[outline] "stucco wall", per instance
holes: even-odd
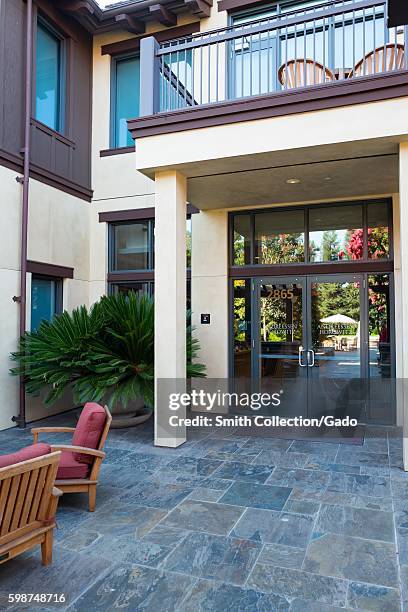
[[[30,180],[28,259],[45,263],[66,266],[74,268],[74,278],[64,280],[63,289],[64,307],[69,310],[81,304],[87,304],[89,300],[89,235],[90,205],[86,202],[34,180]],[[0,413],[0,430],[11,426],[11,416],[18,414],[18,380],[10,376],[9,371],[11,364],[9,354],[17,348],[19,312],[19,305],[11,299],[19,294],[20,272],[20,253],[21,209],[22,187],[16,181],[16,172],[0,166],[0,226],[2,230],[2,239],[0,243],[0,387],[2,399]],[[47,414],[58,412],[73,407],[69,397],[58,403],[50,410],[45,408],[38,399],[27,397],[27,420],[36,420]],[[27,327],[30,327],[31,289],[31,274],[27,274]]]

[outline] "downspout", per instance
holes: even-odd
[[[32,0],[27,0],[26,23],[26,55],[25,78],[25,106],[24,129],[24,144],[23,153],[24,157],[23,178],[18,179],[22,184],[22,218],[21,225],[20,288],[20,296],[18,299],[20,306],[19,329],[19,336],[22,337],[26,331],[27,292],[26,287],[27,264],[28,221],[29,203],[30,140],[32,95]],[[24,378],[24,374],[21,374],[19,384],[19,413],[18,417],[13,417],[13,421],[17,422],[20,428],[25,428],[26,424],[25,387]]]

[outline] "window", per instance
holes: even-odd
[[[31,331],[36,331],[43,320],[51,321],[55,314],[62,312],[62,280],[32,275],[31,288]]]
[[[153,224],[153,220],[145,220],[136,222],[114,225],[112,227],[112,252],[111,271],[124,271],[145,270],[153,268],[152,254]]]
[[[343,262],[356,260],[367,261],[377,259],[389,259],[392,255],[392,223],[390,202],[382,200],[370,202],[346,203],[328,205],[323,204],[292,208],[278,209],[231,214],[231,246],[230,259],[233,266],[288,264],[295,263]]]
[[[129,222],[111,223],[109,229],[109,272],[108,277],[110,293],[125,293],[132,291],[142,294],[154,295],[154,219],[145,219]],[[192,223],[190,216],[186,221],[186,267],[191,268]]]
[[[36,51],[36,101],[35,116],[38,120],[54,130],[62,132],[63,128],[63,95],[64,91],[63,66],[63,40],[50,28],[41,21],[38,21],[37,26]]]
[[[127,120],[133,118],[138,117],[140,112],[139,100],[140,86],[140,61],[139,57],[128,57],[113,60],[112,101],[112,129],[111,146],[114,148],[130,146],[133,144],[133,139],[127,127]]]

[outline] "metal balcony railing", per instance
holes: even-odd
[[[141,114],[146,115],[285,91],[408,69],[408,55],[405,51],[407,28],[387,28],[387,0],[331,0],[301,9],[294,9],[256,21],[192,35],[160,44],[151,36],[141,40]]]

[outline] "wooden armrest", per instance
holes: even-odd
[[[102,459],[106,456],[105,452],[94,449],[79,446],[67,445],[51,445],[51,451],[67,451],[80,453],[102,458]]]
[[[39,427],[37,428],[32,428],[31,431],[32,435],[33,433],[34,443],[36,443],[37,442],[39,433],[53,433],[74,432],[76,428],[68,427]]]

